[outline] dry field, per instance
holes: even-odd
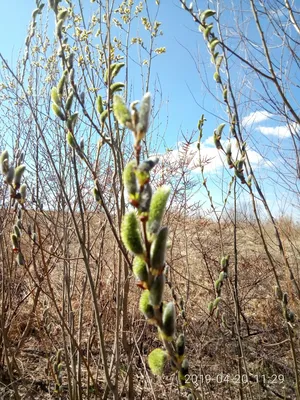
[[[167,278],[166,299],[175,299],[177,311],[177,332],[186,334],[186,350],[190,367],[188,380],[193,382],[203,399],[295,399],[295,375],[287,324],[283,317],[281,302],[275,298],[273,272],[263,247],[260,235],[253,221],[238,220],[236,236],[236,252],[234,248],[234,229],[229,219],[222,223],[222,242],[220,238],[218,224],[210,220],[184,218],[179,214],[168,214],[165,219],[170,229],[170,241],[167,260]],[[2,211],[1,218],[1,311],[0,387],[1,399],[19,398],[24,399],[101,399],[105,390],[105,381],[91,293],[87,280],[85,265],[71,217],[68,213],[25,213],[22,218],[21,241],[25,259],[25,266],[16,265],[9,238],[15,219],[15,214]],[[88,262],[92,273],[98,300],[108,361],[113,375],[118,373],[120,398],[127,398],[128,373],[132,372],[134,399],[163,399],[186,398],[185,390],[179,388],[176,376],[168,365],[163,377],[153,377],[147,365],[147,356],[151,350],[161,345],[155,327],[147,324],[138,309],[140,289],[131,273],[124,277],[124,264],[108,224],[100,213],[91,213],[84,216],[85,235],[89,250]],[[264,224],[264,229],[278,273],[289,300],[288,306],[296,313],[295,322],[291,324],[296,359],[299,363],[299,304],[282,260],[271,226]],[[288,260],[298,283],[299,238],[300,227],[283,218],[279,223]],[[209,314],[208,303],[216,298],[214,283],[220,272],[221,242],[226,254],[230,255],[228,277],[223,285],[218,309]],[[34,242],[28,234],[29,223],[38,234]],[[59,364],[61,382],[58,390],[56,370]],[[76,220],[82,228],[81,216],[75,215]],[[123,304],[128,301],[126,317]],[[128,284],[128,298],[123,293]],[[238,302],[234,301],[237,292]]]

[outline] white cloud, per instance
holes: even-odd
[[[262,110],[263,111],[256,111],[251,113],[247,116],[242,119],[242,122],[243,126],[247,126],[259,123],[267,120],[273,116],[272,114],[266,111]]]
[[[178,149],[166,153],[161,157],[164,161],[164,165],[172,171],[176,170],[178,167],[182,166],[186,167],[190,170],[195,172],[199,171],[200,164],[199,155],[196,143],[194,143],[185,148],[183,143],[179,143]],[[226,164],[226,157],[222,152],[211,146],[213,142],[210,137],[202,143],[200,148],[201,160],[201,164],[204,165],[205,172],[215,172]],[[254,168],[258,166],[265,166],[270,167],[271,165],[257,152],[248,148],[247,153],[250,160]],[[232,140],[232,155],[234,160],[236,159],[238,151],[235,140]],[[222,143],[225,149],[228,142],[222,142]]]
[[[282,126],[269,127],[261,126],[257,127],[257,131],[258,129],[262,134],[267,135],[276,136],[281,138],[285,138],[290,137],[292,131],[293,135],[294,134],[299,131],[299,126],[296,124],[291,124],[289,127],[288,125]]]

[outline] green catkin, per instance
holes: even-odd
[[[200,14],[200,21],[203,25],[204,24],[207,18],[211,17],[216,14],[216,11],[208,9],[204,11]]]
[[[135,212],[130,212],[125,215],[122,222],[121,227],[121,236],[127,250],[137,255],[143,255],[144,251],[142,244],[140,233],[138,227],[138,223],[137,218]]]
[[[219,73],[216,71],[213,76],[213,78],[216,82],[217,83],[221,83],[221,79]]]
[[[203,32],[204,39],[207,40],[209,39],[209,36],[213,27],[213,24],[211,24],[207,26]]]
[[[143,282],[147,282],[148,280],[148,274],[147,265],[145,261],[140,257],[136,256],[133,261],[133,265],[132,268],[134,276],[139,280]]]
[[[76,112],[70,116],[67,120],[67,127],[70,131],[74,131],[74,128],[77,122],[78,118],[78,112]]]
[[[168,233],[168,228],[166,227],[162,227],[164,228],[161,228],[151,247],[150,261],[151,269],[151,274],[156,275],[160,274],[164,267],[165,263],[165,256],[167,243]]]
[[[17,236],[15,233],[11,235],[11,240],[13,248],[13,250],[15,250],[19,249],[19,241]]]
[[[61,96],[60,96],[57,88],[55,87],[54,86],[51,90],[51,98],[52,102],[58,106],[59,108],[61,105]]]
[[[214,307],[214,305],[213,301],[212,301],[208,303],[208,308],[207,306],[209,314],[211,315]]]
[[[103,111],[100,116],[100,121],[103,126],[108,115],[108,109],[107,109]]]
[[[96,103],[97,112],[100,114],[102,114],[103,110],[103,101],[101,96],[99,96],[101,95],[97,96]]]
[[[155,349],[149,354],[148,359],[148,364],[153,374],[161,376],[163,372],[167,359],[167,352],[159,348],[158,348],[156,349]]]
[[[21,233],[19,227],[16,225],[14,225],[14,233],[17,237],[19,239],[21,235]]]
[[[55,31],[56,35],[60,40],[62,37],[62,29],[64,21],[63,19],[59,20],[58,20],[56,24]]]
[[[9,168],[5,177],[5,183],[9,184],[13,184],[12,183],[14,179],[15,172],[15,168],[13,166]]]
[[[0,162],[1,172],[2,174],[6,174],[8,172],[9,158],[9,154],[7,150],[4,150],[1,154],[0,158]]]
[[[122,90],[125,86],[125,84],[121,82],[115,82],[117,83],[113,83],[110,87],[110,90],[111,94],[115,94],[114,93]]]
[[[20,266],[24,266],[25,264],[25,262],[23,254],[20,251],[17,255],[17,256],[16,260],[18,265]]]
[[[169,339],[172,339],[175,333],[176,318],[175,307],[173,302],[170,302],[164,307],[163,311],[162,322],[162,331],[165,336]]]
[[[185,338],[184,334],[180,334],[177,339],[176,342],[176,351],[179,357],[182,357],[184,355],[185,351]]]
[[[158,232],[161,224],[162,219],[168,199],[170,192],[170,188],[166,186],[160,186],[153,195],[151,200],[149,212],[149,216],[147,224],[147,228],[149,232],[154,234]]]
[[[99,192],[97,188],[98,187],[94,187],[92,191],[92,193],[96,202],[99,203],[101,203],[101,197]]]
[[[213,304],[213,308],[217,308],[221,300],[221,297],[217,297],[214,301]]]
[[[131,122],[131,115],[125,104],[123,100],[120,96],[116,95],[114,95],[113,100],[113,111],[115,116],[117,120],[121,125],[126,126],[126,124]]]
[[[73,135],[69,130],[66,136],[66,140],[68,144],[71,148],[76,148],[77,146],[76,141]]]
[[[105,71],[104,80],[107,85],[108,83],[108,71],[110,71],[110,79],[111,81],[116,77],[119,72],[125,65],[125,63],[118,63],[110,65],[110,69]]]
[[[187,373],[188,375],[189,365],[187,359],[184,359],[182,362],[180,370],[178,376],[179,374],[179,380],[181,385],[184,386],[185,386],[186,378]]]
[[[57,106],[54,102],[52,105],[52,109],[55,115],[61,119],[63,121],[65,121],[65,116],[63,112],[61,110],[59,106]]]
[[[66,80],[67,72],[68,74],[67,70],[65,70],[62,76],[57,85],[57,93],[60,99],[63,94],[64,87]]]
[[[149,290],[144,290],[141,295],[139,303],[139,309],[140,311],[146,318],[151,320],[154,316],[154,311],[153,307],[150,303],[150,294]]]
[[[73,101],[74,95],[74,94],[73,90],[71,90],[66,101],[66,106],[65,104],[66,111],[69,111],[71,109]]]
[[[136,165],[136,161],[132,159],[125,167],[123,173],[123,181],[125,188],[126,189],[130,199],[134,199],[135,198],[138,191],[137,186],[136,176],[135,173]]]
[[[68,14],[68,10],[67,9],[63,9],[58,13],[57,18],[58,21],[63,20],[63,21],[67,18]]]
[[[166,275],[162,274],[155,277],[151,285],[150,292],[150,302],[153,306],[155,308],[159,308],[161,304],[162,300],[165,282],[165,276]]]
[[[144,95],[144,96],[141,102],[139,113],[139,119],[138,123],[136,127],[136,131],[137,137],[135,138],[139,141],[143,139],[148,130],[151,107],[151,97],[149,92]]]
[[[211,52],[214,52],[215,48],[219,43],[219,40],[215,38],[210,42],[209,43],[209,48]]]
[[[15,189],[19,189],[20,187],[21,180],[24,172],[26,168],[27,167],[23,164],[15,168],[14,175],[13,184]]]

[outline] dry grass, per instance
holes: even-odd
[[[53,358],[59,348],[63,348],[63,392],[60,398],[68,398],[65,350],[70,351],[71,344],[58,312],[63,314],[67,327],[74,326],[74,336],[79,344],[82,357],[86,359],[97,384],[99,392],[103,392],[105,386],[89,289],[85,286],[85,267],[80,255],[79,245],[73,230],[69,230],[69,256],[65,259],[60,243],[64,232],[63,217],[52,213],[37,216],[37,225],[42,227],[38,242],[35,246],[24,232],[22,238],[26,268],[16,267],[10,250],[6,256],[2,250],[1,271],[11,276],[1,276],[6,294],[2,294],[2,323],[6,330],[6,344],[10,361],[13,354],[16,364],[13,369],[13,380],[23,399],[47,399],[59,397],[54,392]],[[205,399],[239,399],[238,370],[239,346],[234,324],[235,305],[232,293],[234,273],[233,229],[231,223],[224,223],[222,230],[224,247],[230,256],[229,278],[222,290],[219,314],[210,316],[207,307],[208,303],[215,298],[214,282],[220,273],[220,244],[217,224],[207,220],[183,220],[177,215],[168,215],[171,243],[167,261],[169,267],[168,278],[173,286],[166,289],[166,298],[173,298],[177,301],[178,321],[178,332],[186,332],[187,352],[192,377]],[[279,395],[294,398],[294,374],[289,342],[280,304],[274,297],[274,279],[257,231],[246,222],[238,225],[238,288],[241,313],[240,331],[243,354],[242,363],[245,375],[245,367],[255,378],[250,384],[244,383],[243,390],[250,396],[249,386],[254,399],[275,399]],[[169,368],[164,378],[155,378],[150,375],[146,365],[146,357],[152,349],[161,345],[155,327],[147,325],[138,310],[140,289],[130,275],[129,316],[128,336],[133,347],[132,360],[134,375],[135,398],[155,398],[159,399],[185,398],[179,393],[176,377]],[[93,272],[104,329],[105,342],[109,359],[114,346],[117,286],[117,247],[110,231],[100,213],[86,216],[89,229],[97,239],[91,243],[90,266]],[[298,267],[295,249],[299,248],[299,226],[284,221],[279,227],[286,236],[285,243],[287,254],[297,277]],[[8,373],[5,356],[2,350],[0,371],[1,383],[1,398],[9,400],[15,391]],[[13,215],[6,215],[2,220],[5,234],[3,238],[6,250],[10,248],[9,239],[13,221]],[[297,312],[298,303],[294,298],[290,282],[283,269],[281,275],[290,298],[289,306]],[[265,225],[269,243],[274,248],[273,256],[280,272],[281,259],[273,238],[271,228]],[[119,369],[121,383],[125,380],[128,361],[121,346]],[[82,361],[83,398],[87,398],[87,374],[86,367]],[[24,231],[34,215],[23,217]],[[70,298],[67,302],[65,281],[69,278]],[[47,271],[42,260],[40,245],[44,248]],[[264,385],[272,390],[265,390],[255,379],[265,379]],[[38,286],[41,291],[34,309],[34,298]],[[90,381],[90,398],[100,398],[93,394],[95,389]],[[184,316],[181,311],[181,298],[184,302]],[[27,329],[26,336],[20,345],[21,337]],[[3,300],[10,306],[4,311]],[[70,312],[75,321],[70,325]],[[300,326],[296,320],[294,332]],[[300,342],[295,332],[295,343]],[[226,326],[221,322],[224,315]]]

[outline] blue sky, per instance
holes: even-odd
[[[162,22],[162,29],[164,33],[157,42],[157,46],[165,46],[167,50],[166,54],[156,57],[153,63],[152,79],[150,89],[159,83],[162,90],[162,101],[159,123],[159,134],[164,137],[166,147],[176,149],[177,143],[183,140],[183,135],[188,137],[196,130],[199,117],[204,113],[207,120],[204,131],[203,156],[213,160],[206,170],[210,177],[212,192],[217,200],[221,200],[218,175],[222,169],[222,162],[211,140],[214,128],[220,124],[226,116],[224,107],[217,103],[208,92],[200,78],[198,70],[200,68],[204,82],[208,82],[209,88],[216,92],[218,89],[212,78],[214,70],[209,60],[209,56],[201,34],[189,15],[180,8],[178,1],[162,1],[157,19]],[[285,125],[278,117],[262,111],[255,105],[248,104],[243,116],[244,120],[245,134],[251,135],[251,146],[249,150],[258,174],[261,178],[266,192],[275,212],[279,212],[275,194],[276,184],[268,183],[270,175],[274,181],[277,173],[271,171],[274,157],[268,150],[274,143],[289,147],[288,133]],[[14,65],[24,44],[32,11],[35,7],[35,1],[31,0],[22,1],[18,0],[12,0],[1,5],[0,24],[1,45],[0,50],[10,64]],[[140,98],[139,82],[132,78],[133,94]],[[270,159],[268,163],[257,154],[258,150]],[[151,11],[155,13],[156,7],[153,0],[151,7]],[[235,85],[239,84],[239,70],[237,66],[237,79]],[[195,147],[193,147],[189,156],[192,161]],[[172,158],[179,157],[179,153],[174,151]],[[290,201],[284,199],[284,190],[282,193],[283,204]],[[90,2],[86,0],[85,4],[88,11]],[[225,128],[225,139],[228,132]]]

